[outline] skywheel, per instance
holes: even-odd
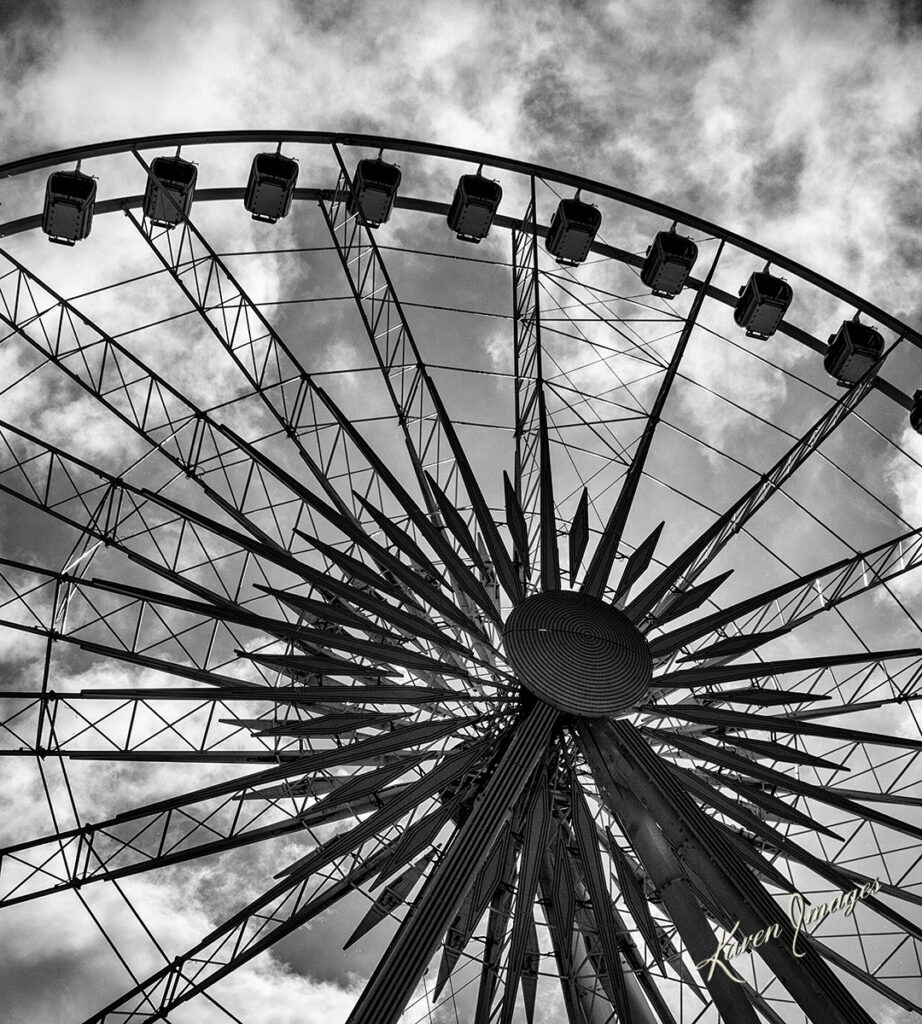
[[[54,920],[81,920],[95,937],[96,1004],[67,1006],[61,1020],[117,1022],[269,1019],[234,980],[269,956],[300,976],[352,978],[350,1024],[451,1021],[475,1024],[910,1021],[922,1002],[920,636],[918,619],[922,525],[907,520],[899,486],[922,476],[908,444],[921,426],[922,335],[881,308],[777,252],[689,213],[597,181],[503,157],[392,138],[309,132],[218,132],[120,140],[0,166],[0,653],[0,755],[19,808],[3,823],[0,914],[55,950]]]

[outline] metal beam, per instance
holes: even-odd
[[[466,491],[466,480],[472,475],[460,472],[454,449],[446,433],[447,413],[428,371],[379,248],[361,210],[350,215],[346,201],[354,186],[337,145],[332,146],[341,172],[330,205],[322,198],[319,205],[359,312],[401,430],[405,446],[425,507],[437,526],[441,523],[440,510],[425,475],[429,472],[459,512],[473,524],[477,519],[472,510],[475,500]],[[429,521],[411,514],[411,519],[443,557],[459,589],[480,606],[482,612],[499,624],[497,611],[477,578],[460,559],[444,534],[436,532]],[[389,476],[387,484],[406,509],[406,501],[390,486],[397,481]]]
[[[305,502],[310,512],[316,512],[348,534],[366,555],[370,546],[358,539],[361,497],[367,497],[373,482],[383,481],[406,510],[414,503],[355,429],[349,418],[314,380],[189,217],[184,217],[176,239],[173,233],[136,219],[129,211],[129,219],[241,372],[252,392],[276,420],[332,506],[316,497],[305,485],[270,462],[269,470]],[[330,478],[329,470],[338,450],[347,451],[350,479],[359,472],[367,478],[363,496],[348,489],[341,495]],[[468,570],[468,590],[492,613],[492,605]],[[425,537],[443,556],[447,543],[433,528]],[[259,461],[265,458],[256,447],[237,438],[238,444]],[[329,418],[327,424],[318,423],[318,412]],[[418,529],[420,518],[410,515]]]
[[[586,755],[612,776],[620,788],[632,791],[649,812],[671,847],[677,851],[680,864],[687,865],[706,886],[713,901],[739,923],[742,935],[753,935],[767,927],[778,924],[780,939],[763,943],[757,951],[814,1024],[840,1019],[847,1024],[872,1024],[871,1018],[857,1003],[818,954],[808,945],[803,959],[796,960],[790,952],[793,928],[776,903],[745,865],[738,864],[731,848],[711,820],[702,812],[637,730],[625,722],[580,722],[576,731]]]
[[[515,493],[525,520],[531,564],[536,560],[531,553],[538,550],[542,590],[559,589],[560,584],[552,469],[550,454],[541,333],[540,282],[538,258],[535,181],[532,177],[530,201],[520,229],[512,230],[513,344],[515,383],[515,456],[514,479]]]
[[[600,597],[604,594],[612,567],[616,558],[623,533],[642,475],[648,453],[673,383],[702,306],[706,293],[723,250],[724,242],[721,241],[702,286],[695,295],[681,333],[659,388],[645,426],[618,495],[579,590],[592,596]]]
[[[509,742],[470,815],[458,831],[372,975],[348,1019],[348,1024],[396,1024],[455,912],[472,878],[545,752],[559,720],[559,711],[537,702],[521,721],[513,728]]]
[[[384,868],[396,853],[403,831],[367,856],[363,863],[321,893],[323,882],[312,888],[314,873],[348,854],[394,828],[410,810],[465,773],[486,753],[489,740],[468,748],[452,750],[437,767],[412,784],[402,787],[395,797],[353,829],[331,837],[293,869],[283,873],[283,879],[215,929],[199,943],[131,989],[90,1020],[95,1024],[134,1024],[166,1016],[173,1007],[197,994],[243,963],[267,948]]]
[[[922,565],[922,528],[912,530],[872,548],[823,567],[728,607],[649,641],[655,659],[667,656],[694,642],[701,649],[725,639],[724,629],[731,624],[742,636],[782,628],[787,631],[826,611],[836,607],[843,602]]]
[[[265,454],[256,463],[250,450],[242,448],[232,432],[181,393],[11,255],[0,249],[0,268],[9,267],[0,277],[0,321],[16,332],[37,351],[171,462],[186,477],[193,480],[232,520],[264,542],[286,548],[292,541],[291,525],[304,513],[296,497],[285,487],[284,497],[277,493],[284,477]],[[289,520],[284,527],[279,521],[280,516]]]
[[[861,381],[845,392],[771,468],[761,475],[758,481],[693,542],[627,606],[626,612],[632,620],[648,628],[654,625],[718,554],[726,544],[784,484],[854,410],[870,391],[889,350],[866,372]]]
[[[838,655],[821,655],[803,658],[773,660],[724,666],[706,665],[674,670],[655,677],[654,688],[674,690],[688,688],[697,689],[702,685],[719,685],[729,682],[760,679],[777,675],[865,663],[874,666],[886,661],[922,657],[922,648],[906,648],[881,651],[867,651]]]
[[[652,814],[630,790],[620,785],[610,766],[610,759],[603,756],[597,737],[587,731],[581,736],[583,748],[603,799],[622,826],[667,912],[696,964],[706,962],[719,947],[719,943],[696,896],[691,883]],[[760,1024],[748,996],[737,982],[735,970],[731,976],[718,969],[709,975],[704,973],[704,981],[722,1018],[738,1024]]]

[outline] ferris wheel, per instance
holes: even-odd
[[[0,915],[55,949],[56,921],[79,917],[94,934],[95,1004],[58,998],[62,1021],[257,1020],[235,980],[264,954],[314,979],[336,964],[356,978],[348,1024],[449,1021],[475,1024],[912,1021],[922,1005],[922,752],[919,590],[922,532],[902,497],[922,472],[906,440],[922,430],[922,335],[882,309],[779,253],[692,214],[593,180],[511,159],[399,139],[307,132],[217,132],[120,140],[0,166],[0,621],[2,770],[22,802],[4,824],[0,859]]]

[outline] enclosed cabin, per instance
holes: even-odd
[[[601,223],[601,212],[593,205],[582,201],[577,197],[561,200],[550,225],[546,241],[546,248],[561,265],[576,266],[586,259]]]
[[[91,229],[97,185],[93,177],[76,170],[53,172],[47,180],[42,220],[42,229],[52,242],[70,246],[87,237]]]
[[[922,434],[922,389],[915,391],[909,417],[911,427],[916,433]]]
[[[745,329],[747,336],[765,340],[773,334],[781,322],[793,298],[793,290],[785,280],[771,275],[767,269],[761,272],[754,272],[745,286],[741,288],[734,312],[734,318],[737,324]]]
[[[843,323],[835,335],[829,337],[829,347],[824,357],[824,367],[837,381],[840,385],[848,387],[858,383],[867,372],[876,364],[884,349],[884,341],[879,332],[869,325],[859,322],[857,318]]]
[[[401,179],[401,171],[397,165],[387,163],[379,158],[361,160],[357,165],[353,180],[353,188],[349,198],[347,209],[349,213],[355,215],[360,209],[369,228],[376,228],[388,220],[393,207]]]
[[[641,280],[655,295],[673,299],[684,287],[698,256],[698,249],[692,239],[679,235],[674,230],[658,232],[648,250],[641,271]]]
[[[197,178],[197,166],[175,155],[175,157],[157,157],[151,163],[143,205],[143,213],[153,225],[171,228],[182,221],[190,212]]]
[[[476,243],[487,236],[502,198],[502,189],[498,182],[486,178],[479,174],[462,175],[458,183],[447,218],[450,229],[456,233],[459,239]]]
[[[298,163],[293,159],[277,153],[260,153],[255,156],[252,163],[244,199],[245,209],[252,214],[252,219],[269,223],[275,223],[289,212],[299,171]]]

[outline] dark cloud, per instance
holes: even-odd
[[[0,0],[0,30],[7,32],[29,27],[45,30],[49,39],[59,23],[59,3],[54,0],[36,0],[30,3],[23,0]]]
[[[796,207],[799,201],[800,180],[806,164],[806,155],[805,146],[802,140],[774,149],[765,155],[753,168],[753,195],[755,203],[767,215],[788,211]]]
[[[552,138],[558,160],[563,153],[569,158],[591,151],[604,132],[605,124],[572,86],[569,72],[550,58],[534,63],[522,77],[527,83],[521,102],[522,128],[526,133],[531,132],[534,138],[548,141],[540,145],[539,159],[548,151]]]
[[[9,100],[3,139],[10,155],[97,137],[211,126],[329,127],[429,138],[539,160],[655,196],[756,236],[770,231],[806,259],[825,258],[849,279],[887,290],[916,309],[922,208],[917,198],[922,131],[887,128],[882,112],[896,119],[916,102],[915,71],[907,92],[891,42],[896,24],[908,42],[920,20],[915,4],[897,2],[880,21],[869,4],[826,2],[807,7],[773,0],[713,0],[686,14],[676,4],[524,3],[251,4],[252,18],[231,4],[87,2],[73,5],[38,2],[0,5],[0,70]],[[269,884],[291,855],[278,841],[151,876],[151,885],[184,894],[175,916],[189,913],[200,932]],[[344,956],[341,946],[368,904],[359,894],[279,944],[276,958],[301,977],[330,983],[341,994],[349,975],[367,976],[394,927],[385,923]],[[22,1021],[74,1019],[71,991],[91,989],[96,962],[50,948],[8,981],[2,1002],[29,1009]],[[321,363],[334,347],[355,344],[357,364],[367,361],[362,328],[351,304],[328,307],[305,328],[299,307],[279,312],[277,321],[309,359]],[[779,401],[784,388],[751,372],[749,361],[715,345],[690,354],[686,368],[760,406]],[[117,770],[94,764],[99,812],[135,804],[152,783],[150,766],[129,763]],[[4,520],[4,555],[33,555],[45,563],[64,555],[62,535],[29,515]],[[454,305],[493,301],[494,293],[467,294],[428,265],[400,273],[400,293],[417,298],[440,292]],[[294,267],[288,289],[328,293],[334,265],[321,256]],[[688,414],[691,428],[720,433],[721,418],[699,402]],[[193,788],[193,770],[181,765],[159,775],[166,791]],[[63,676],[86,667],[85,655],[65,651],[54,663]],[[45,391],[50,405],[73,406],[76,390],[60,385]],[[434,248],[444,222],[406,232]],[[482,338],[459,330],[450,339],[460,352],[474,351]],[[438,335],[433,314],[413,313],[427,342]],[[34,996],[47,979],[57,979],[45,1005]],[[406,174],[420,195],[431,180]],[[304,184],[316,172],[305,159]],[[623,221],[605,230],[628,233]],[[368,402],[359,389],[352,402]],[[177,949],[194,941],[181,935]]]
[[[86,985],[86,960],[78,953],[50,953],[39,958],[9,964],[0,974],[0,986],[5,1024],[33,1024],[37,1021],[63,1021],[81,1019],[94,1009],[94,1001]]]
[[[895,13],[898,36],[902,39],[906,39],[913,34],[917,34],[922,22],[922,10],[917,0],[892,0]]]
[[[61,19],[58,4],[52,0],[37,0],[33,3],[16,0],[0,0],[0,85],[4,86],[5,102],[9,102],[18,83],[53,68],[59,42]],[[28,144],[30,134],[28,126],[17,122],[15,111],[9,111],[14,116],[4,119],[12,122],[4,126],[3,145],[5,153],[14,153]]]

